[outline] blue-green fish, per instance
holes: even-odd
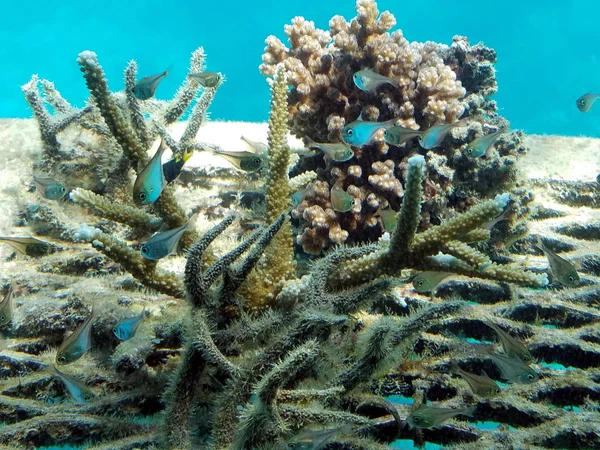
[[[496,131],[492,133],[475,139],[468,144],[466,148],[466,152],[467,156],[474,158],[479,158],[486,154],[489,149],[499,137],[507,131],[507,127],[503,127]]]
[[[471,417],[478,405],[474,405],[467,408],[458,408],[454,409],[433,407],[422,404],[408,416],[406,420],[410,427],[417,428],[430,428],[439,426],[443,422],[452,418],[458,415],[465,415]]]
[[[94,312],[94,306],[92,305],[91,314],[76,330],[63,341],[58,350],[56,356],[56,363],[60,365],[70,364],[83,356],[91,347],[91,338],[92,322],[95,317]]]
[[[531,364],[533,361],[533,357],[525,345],[521,342],[503,330],[497,325],[489,320],[483,320],[484,323],[495,331],[502,345],[504,353],[508,356],[518,358],[526,364]]]
[[[369,144],[373,139],[377,131],[383,128],[393,127],[397,119],[392,119],[384,122],[373,122],[357,120],[347,125],[342,129],[341,136],[342,139],[346,144],[354,146],[361,146]]]
[[[259,155],[266,155],[268,152],[268,146],[265,144],[261,142],[255,141],[250,140],[243,136],[241,136],[241,140],[254,152]]]
[[[526,384],[530,384],[536,382],[539,378],[535,370],[523,362],[520,358],[512,356],[508,356],[492,352],[488,352],[490,357],[500,370],[502,377],[515,383]]]
[[[189,74],[188,73],[188,77],[197,80],[203,87],[208,88],[212,88],[218,85],[218,84],[221,79],[221,75],[218,73],[205,71],[197,73]]]
[[[491,398],[500,394],[501,390],[497,383],[493,380],[482,370],[483,375],[478,375],[465,371],[461,368],[458,365],[455,361],[451,361],[449,370],[453,374],[458,375],[464,379],[469,385],[473,393],[485,398]]]
[[[330,198],[332,206],[335,211],[342,212],[347,212],[351,210],[354,206],[354,197],[347,193],[340,185],[336,183],[330,190]]]
[[[345,162],[354,157],[354,153],[348,145],[344,143],[318,143],[314,141],[309,137],[305,137],[304,140],[305,145],[308,149],[315,150],[320,150],[324,155],[325,160],[337,162]]]
[[[134,184],[133,193],[134,199],[136,203],[142,205],[154,203],[159,197],[167,183],[163,169],[161,159],[163,154],[167,147],[162,139],[155,154],[143,170],[139,172]]]
[[[154,96],[155,92],[160,81],[168,75],[168,71],[161,72],[162,73],[142,78],[132,89],[135,97],[139,100],[146,100]]]
[[[576,104],[577,108],[582,112],[587,112],[590,110],[597,99],[600,98],[600,95],[596,94],[586,93],[577,99]]]
[[[51,178],[47,177],[34,177],[34,183],[36,187],[37,192],[44,198],[51,200],[57,200],[63,197],[66,193],[66,188],[62,185]]]
[[[211,150],[217,155],[220,156],[228,161],[235,167],[240,170],[248,172],[253,172],[261,168],[266,162],[265,157],[249,151],[233,152],[215,149]]]
[[[0,303],[0,327],[7,325],[12,319],[13,305],[13,300],[16,289],[16,286],[14,282],[11,283],[8,290],[3,299]]]
[[[537,241],[535,245],[544,253],[548,260],[552,274],[558,281],[565,285],[571,287],[576,286],[581,282],[579,275],[571,263],[559,256],[544,244],[539,236],[537,236]]]
[[[60,371],[57,367],[50,363],[51,371],[61,380],[73,402],[78,405],[85,405],[95,398],[95,396],[91,390],[84,383]]]
[[[417,292],[422,293],[432,292],[443,280],[452,275],[453,274],[445,272],[429,271],[419,272],[413,279],[412,282],[414,288]]]
[[[352,430],[352,426],[348,424],[340,427],[326,429],[305,431],[297,435],[290,440],[287,446],[289,450],[322,450],[332,438],[338,434],[347,433]]]
[[[44,256],[53,250],[53,246],[50,244],[41,240],[31,237],[16,237],[0,236],[0,242],[6,244],[19,253],[23,255],[34,257]]]
[[[458,127],[464,126],[465,120],[467,119],[463,119],[451,124],[441,124],[435,125],[424,131],[422,135],[418,137],[420,145],[423,149],[429,150],[439,146],[451,129]]]
[[[385,129],[384,134],[384,138],[387,144],[396,146],[400,146],[406,143],[407,141],[416,137],[420,137],[424,134],[422,132],[400,126],[393,126]]]
[[[378,87],[385,84],[389,84],[397,88],[399,87],[399,83],[397,79],[391,77],[387,77],[368,69],[364,69],[357,72],[353,74],[353,80],[356,86],[361,90],[370,92],[375,93]]]
[[[300,204],[306,192],[306,189],[305,189],[294,192],[290,197],[292,206],[294,208]]]
[[[189,229],[195,225],[198,214],[196,213],[189,219],[187,223],[182,226],[163,232],[156,232],[141,248],[141,253],[143,257],[149,260],[158,260],[167,256],[175,252],[179,242],[184,233],[191,230]]]
[[[122,341],[128,340],[134,336],[139,326],[142,322],[146,316],[145,306],[142,311],[139,315],[128,318],[123,319],[117,323],[117,325],[113,328],[113,332],[118,339]]]

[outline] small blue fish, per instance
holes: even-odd
[[[155,92],[160,81],[168,75],[168,71],[161,72],[162,73],[142,78],[132,89],[132,91],[138,100],[146,100],[154,96]]]
[[[452,124],[443,124],[435,125],[424,131],[422,135],[418,137],[420,145],[423,149],[429,150],[439,146],[451,129],[458,127],[464,126],[466,118]]]
[[[197,212],[189,219],[187,223],[182,226],[163,232],[155,233],[141,248],[141,253],[144,258],[151,260],[158,260],[174,253],[181,238],[186,231],[191,231],[189,227],[193,227],[197,218]]]
[[[51,200],[58,200],[63,197],[66,193],[66,188],[62,185],[51,178],[47,177],[34,177],[34,182],[37,191],[43,198]]]
[[[391,209],[382,209],[381,207],[374,213],[374,217],[380,218],[384,231],[391,233],[396,227],[397,217],[397,212]]]
[[[368,69],[357,71],[353,76],[353,80],[355,84],[359,89],[373,93],[375,93],[378,87],[385,84],[389,84],[397,88],[400,86],[398,80],[393,78],[384,76],[373,71]]]
[[[91,347],[91,332],[93,319],[95,318],[94,311],[94,307],[92,304],[92,310],[90,316],[67,338],[63,341],[58,350],[56,356],[56,364],[63,365],[71,363],[82,357]]]
[[[144,205],[154,203],[159,197],[167,183],[161,161],[162,156],[167,147],[161,139],[159,147],[155,154],[146,166],[138,175],[135,181],[133,191],[134,200],[137,204]]]
[[[492,133],[475,139],[468,144],[466,148],[466,152],[467,156],[474,158],[479,158],[486,154],[487,152],[498,138],[507,131],[507,127],[503,127],[496,131]]]
[[[577,99],[576,104],[577,108],[582,112],[587,112],[590,110],[597,99],[600,98],[600,95],[596,94],[586,93]]]
[[[306,192],[306,189],[305,189],[294,192],[290,197],[292,206],[294,208],[300,204]]]
[[[135,334],[139,326],[142,322],[146,316],[145,306],[141,313],[137,316],[132,317],[123,319],[113,328],[113,332],[119,340],[124,341],[132,338]]]
[[[354,146],[361,146],[369,144],[373,139],[377,131],[383,128],[387,129],[388,128],[394,126],[397,119],[393,119],[383,122],[373,122],[357,120],[347,125],[342,129],[341,136],[342,139],[346,144]]]
[[[73,402],[78,405],[85,405],[95,398],[95,396],[91,390],[82,382],[60,371],[57,367],[52,364],[50,364],[53,373],[61,380]]]

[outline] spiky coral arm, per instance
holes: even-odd
[[[140,140],[131,125],[110,94],[104,72],[98,61],[96,53],[91,51],[83,51],[78,56],[77,61],[80,66],[85,78],[87,86],[108,127],[134,168],[138,166],[138,161],[145,165],[148,161],[147,150],[143,143]]]
[[[433,227],[423,233],[415,234],[420,210],[424,161],[422,155],[409,158],[408,165],[407,183],[402,206],[398,216],[398,224],[393,233],[389,244],[384,244],[378,249],[357,259],[344,261],[330,279],[337,288],[342,288],[373,280],[381,276],[397,276],[402,268],[411,268],[421,270],[431,270],[439,267],[439,262],[433,256],[445,251],[455,257],[448,269],[457,273],[487,279],[521,284],[526,286],[541,287],[548,283],[547,277],[508,266],[491,265],[487,257],[462,242],[465,236],[475,230],[479,230],[485,224],[501,214],[510,199],[508,194],[499,195],[494,199],[475,206],[465,213],[451,219],[441,225]]]
[[[282,214],[287,212],[290,208],[290,189],[288,171],[290,155],[290,150],[287,144],[288,124],[287,82],[284,70],[281,68],[276,72],[272,87],[271,111],[269,121],[268,148],[269,173],[267,183],[267,205],[266,218],[269,223],[273,222]],[[250,309],[261,309],[272,303],[280,288],[283,281],[294,276],[296,267],[294,257],[292,232],[290,222],[287,218],[265,252],[262,259],[257,267],[250,275],[244,286],[240,289],[240,293],[246,300],[245,305]]]
[[[162,220],[154,216],[150,215],[139,209],[118,203],[114,203],[105,197],[84,189],[78,188],[70,192],[70,198],[77,203],[83,204],[91,208],[97,214],[103,218],[127,225],[140,232],[153,232],[158,230],[162,224]]]
[[[183,286],[181,281],[174,273],[162,270],[157,267],[156,261],[151,261],[144,258],[141,253],[130,248],[127,244],[112,236],[102,232],[100,230],[82,225],[82,229],[74,235],[75,239],[82,240],[92,243],[95,248],[123,266],[130,274],[144,285],[161,293],[179,298],[183,298],[184,294]]]

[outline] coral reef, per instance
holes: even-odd
[[[299,137],[306,136],[318,142],[339,142],[342,128],[360,116],[364,120],[384,122],[395,118],[395,124],[414,130],[424,130],[437,123],[453,123],[460,117],[472,119],[463,127],[455,129],[442,145],[425,153],[413,140],[400,147],[386,144],[382,131],[376,134],[374,143],[354,149],[355,158],[318,171],[319,183],[311,185],[293,214],[301,222],[297,240],[307,253],[318,254],[331,244],[373,241],[384,232],[376,215],[380,207],[398,210],[401,203],[407,157],[417,152],[425,154],[427,161],[427,177],[421,223],[422,230],[472,206],[475,199],[493,195],[510,189],[515,177],[515,158],[527,150],[521,143],[522,134],[515,132],[503,135],[485,157],[471,160],[465,153],[467,143],[505,125],[506,121],[497,115],[495,103],[488,98],[496,92],[495,52],[481,44],[470,46],[466,38],[457,36],[450,47],[441,44],[408,42],[399,29],[390,33],[397,21],[388,11],[379,14],[374,0],[357,0],[357,17],[348,22],[340,16],[331,18],[328,31],[316,29],[313,22],[297,16],[284,30],[289,40],[289,47],[273,36],[267,38],[261,73],[272,76],[277,64],[284,64],[292,87],[289,96],[291,110],[290,125],[292,133]],[[362,91],[353,83],[353,75],[364,68],[395,79],[399,87],[387,84],[374,91]],[[335,183],[341,183],[346,191],[355,198],[355,206],[347,213],[335,212],[326,193]]]
[[[0,176],[6,181],[0,203],[6,212],[0,226],[24,237],[30,229],[53,246],[53,252],[32,256],[2,252],[1,269],[0,342],[0,448],[25,449],[62,445],[93,449],[285,449],[310,442],[311,432],[331,432],[325,448],[379,450],[410,440],[418,446],[431,441],[449,448],[598,448],[600,411],[599,255],[600,217],[598,182],[555,178],[562,165],[556,149],[543,149],[545,162],[558,158],[542,177],[535,174],[544,168],[524,155],[520,174],[513,166],[521,145],[518,133],[506,135],[486,159],[471,161],[459,149],[482,130],[503,124],[488,97],[496,90],[493,51],[457,37],[451,47],[406,42],[400,32],[386,33],[395,25],[390,13],[379,14],[373,1],[359,0],[356,20],[331,19],[332,33],[321,32],[299,18],[287,30],[293,49],[285,50],[273,39],[264,69],[273,75],[266,172],[248,173],[199,166],[183,170],[150,207],[135,204],[131,189],[134,177],[149,161],[158,135],[174,154],[167,164],[180,170],[190,155],[216,145],[198,140],[209,106],[222,80],[203,90],[190,76],[170,102],[133,96],[137,65],[130,61],[125,72],[125,92],[111,93],[95,53],[83,51],[78,60],[91,94],[89,107],[74,110],[50,82],[35,77],[23,88],[40,132],[0,155]],[[335,141],[343,124],[355,119],[362,107],[366,118],[391,119],[417,130],[468,114],[468,136],[454,130],[441,147],[426,151],[411,141],[403,148],[377,142],[354,150],[356,156],[348,162],[321,164],[321,156],[301,157],[296,166],[287,141],[288,123],[296,135]],[[143,258],[139,248],[152,234],[186,225],[189,217],[198,217],[196,231],[185,233],[175,254],[158,262]],[[497,364],[505,349],[490,321],[534,356],[525,369],[536,377],[521,385]],[[408,427],[413,409],[425,401],[442,402],[444,407],[473,409],[473,418],[444,421],[437,429]],[[91,316],[91,351],[75,361],[52,371],[58,345]],[[570,288],[547,276],[548,261],[535,246],[536,235],[579,270],[582,284]],[[315,255],[334,242],[336,247],[307,264],[305,255],[293,246],[290,194],[310,183],[293,214],[309,222],[300,243]],[[399,77],[400,93],[389,84],[374,92],[356,90],[349,75],[365,67]],[[504,382],[499,395],[488,399],[476,394],[462,378],[450,375],[454,366]],[[65,199],[51,200],[24,188],[42,171],[71,191]],[[408,285],[415,270],[452,272],[428,297]],[[355,200],[350,212],[340,213],[331,208],[330,189],[338,180]],[[481,178],[504,168],[517,179],[514,187]],[[395,227],[381,237],[380,219],[388,204],[395,213]],[[139,316],[141,322],[126,341],[115,330]],[[191,55],[190,74],[204,70],[201,48]],[[238,218],[261,219],[251,232],[245,231]],[[188,122],[172,127],[195,100]],[[33,132],[33,120],[15,127]],[[32,170],[23,153],[37,157]],[[74,386],[86,395],[73,395]]]

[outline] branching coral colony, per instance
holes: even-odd
[[[34,77],[23,89],[41,128],[42,158],[33,169],[73,189],[68,200],[25,205],[19,225],[27,225],[39,235],[64,243],[53,253],[33,259],[11,261],[15,274],[5,288],[7,301],[0,303],[1,323],[9,339],[0,355],[0,370],[4,379],[0,394],[0,444],[20,448],[70,444],[95,449],[256,449],[307,448],[382,449],[398,437],[465,446],[486,444],[486,449],[531,446],[585,447],[597,437],[597,374],[582,369],[600,365],[596,341],[558,331],[554,334],[565,354],[578,353],[587,363],[559,378],[551,371],[510,357],[523,349],[520,338],[501,336],[505,353],[469,346],[452,335],[491,340],[504,331],[531,338],[528,346],[537,360],[561,361],[551,336],[519,319],[549,302],[541,291],[522,291],[527,300],[514,302],[514,292],[477,282],[469,283],[467,295],[474,305],[455,298],[437,303],[404,289],[401,270],[442,270],[478,278],[537,288],[549,283],[545,275],[493,261],[472,243],[489,240],[487,225],[505,211],[512,195],[496,192],[504,183],[481,184],[481,178],[494,167],[512,171],[518,135],[503,138],[486,162],[468,160],[453,151],[485,129],[502,124],[487,96],[494,92],[493,51],[458,38],[450,49],[434,44],[408,44],[399,32],[387,33],[395,23],[389,13],[378,14],[373,1],[358,1],[358,18],[349,23],[334,17],[330,35],[297,18],[288,30],[293,50],[286,50],[270,37],[264,70],[273,76],[266,188],[266,226],[219,250],[217,242],[235,226],[235,214],[228,214],[201,235],[185,227],[191,213],[204,213],[200,205],[187,212],[175,199],[176,175],[191,152],[204,148],[195,137],[223,77],[197,97],[199,77],[189,77],[171,102],[136,98],[136,63],[130,63],[125,74],[125,92],[111,93],[94,52],[84,52],[77,58],[91,94],[90,106],[78,111],[63,99],[51,83]],[[290,120],[293,132],[318,140],[338,140],[342,128],[359,116],[366,120],[397,118],[406,128],[427,129],[438,120],[452,122],[468,111],[469,137],[455,135],[439,148],[424,153],[411,142],[405,147],[389,146],[381,141],[355,148],[355,160],[319,168],[319,176],[294,213],[320,208],[311,196],[322,185],[329,203],[329,185],[339,181],[356,200],[353,212],[337,213],[325,205],[324,236],[309,226],[299,242],[316,253],[328,246],[333,222],[343,225],[372,222],[373,212],[387,202],[397,211],[395,227],[388,237],[360,246],[341,245],[314,261],[305,276],[297,277],[290,220],[290,193],[310,177],[311,157],[300,160],[297,178],[289,179],[290,151],[285,141]],[[447,402],[450,407],[476,406],[475,419],[498,421],[522,428],[509,435],[501,430],[485,431],[451,420],[433,434],[426,427],[424,412],[385,401],[388,393]],[[150,176],[162,188],[158,201],[144,208],[133,201],[131,173],[153,173],[149,150],[157,135],[175,156],[157,172],[170,174],[170,185]],[[520,375],[532,375],[529,385],[504,387],[500,396],[491,400],[472,393],[461,380],[446,374],[452,358],[467,372],[484,370],[496,379],[521,380]],[[170,250],[187,249],[184,273],[164,270],[157,261],[143,256],[137,243],[158,241]],[[373,92],[357,91],[349,74],[361,70],[376,70],[379,74],[397,76],[400,93],[383,85]],[[76,330],[61,346],[62,352],[91,329],[92,352],[65,366],[54,354],[66,330]],[[598,311],[565,298],[559,310],[588,324],[600,321]],[[435,224],[434,209],[448,206],[440,199],[452,190],[452,208],[466,211]],[[168,127],[196,100],[181,140],[172,138]],[[574,405],[568,396],[587,406],[578,418],[581,428],[573,433],[574,413],[546,405]],[[192,54],[190,73],[203,71],[203,49]],[[381,176],[393,189],[369,186],[373,176]],[[458,194],[460,177],[466,185],[463,198]],[[288,107],[287,83],[291,83],[291,115]],[[485,193],[493,199],[471,204]],[[18,308],[6,309],[15,294]],[[75,231],[72,224],[95,221]],[[140,305],[135,315],[123,306]],[[83,216],[79,204],[95,215]],[[500,300],[490,300],[483,292],[493,293]]]

